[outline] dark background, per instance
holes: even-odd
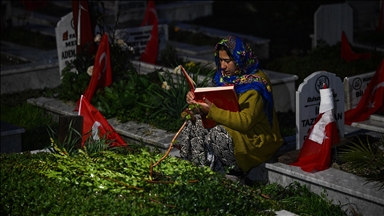
[[[198,25],[209,27],[232,32],[270,39],[270,58],[273,59],[287,55],[301,55],[306,53],[311,50],[311,40],[310,35],[314,33],[314,15],[316,11],[321,5],[328,4],[345,3],[345,1],[272,1],[225,1],[215,0],[213,6],[213,15],[211,16],[197,19],[192,22]]]

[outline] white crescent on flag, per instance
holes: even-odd
[[[384,87],[384,82],[380,82],[382,83],[377,84],[372,91],[372,94],[370,95],[374,95],[376,90],[381,87]]]
[[[107,64],[106,60],[107,62],[107,57],[106,59],[107,55],[106,52],[103,52],[100,57],[99,60],[99,64],[100,66],[103,66],[103,68],[101,72],[99,73],[98,80],[101,78],[102,72],[103,74],[106,70]],[[102,61],[104,60],[104,64],[102,65]]]
[[[97,140],[101,139],[99,137],[99,129],[97,129],[101,126],[102,126],[100,122],[97,121],[96,120],[92,126],[92,136],[93,140]]]
[[[372,98],[375,94],[375,91],[381,87],[384,87],[384,82],[382,82],[378,84],[373,88],[371,95]],[[373,101],[369,101],[368,105],[367,103],[367,108],[375,108],[375,100]]]

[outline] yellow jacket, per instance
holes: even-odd
[[[269,160],[276,152],[283,143],[275,110],[273,112],[273,124],[271,128],[268,118],[263,109],[264,105],[261,95],[255,90],[250,90],[238,96],[239,98],[240,112],[232,112],[218,108],[213,103],[208,114],[207,118],[213,119],[218,124],[224,126],[233,139],[234,148],[234,152],[238,166],[246,172],[250,170],[251,168]],[[265,74],[261,72],[259,75],[269,81]]]

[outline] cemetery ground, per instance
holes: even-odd
[[[215,180],[213,184],[203,184],[195,188],[192,183],[188,183],[186,178],[180,181],[183,187],[188,189],[184,194],[177,194],[180,188],[165,188],[157,187],[153,197],[149,194],[132,198],[126,195],[118,195],[97,191],[97,183],[84,181],[89,190],[83,190],[79,187],[72,187],[71,184],[55,180],[51,182],[34,175],[35,173],[27,171],[29,167],[27,159],[39,159],[46,156],[41,155],[35,156],[27,155],[24,162],[15,162],[23,156],[2,156],[1,160],[9,162],[9,167],[2,166],[2,171],[11,173],[11,179],[16,183],[10,186],[13,190],[23,180],[22,186],[17,190],[25,190],[13,198],[8,197],[2,198],[2,203],[19,202],[23,205],[29,206],[26,212],[32,215],[36,211],[46,211],[51,208],[52,212],[73,213],[64,207],[71,204],[76,211],[99,214],[115,212],[119,213],[128,212],[122,209],[131,209],[136,215],[138,210],[144,214],[151,214],[150,210],[159,213],[172,213],[176,214],[181,212],[189,214],[199,208],[203,209],[201,213],[220,211],[212,206],[208,208],[212,203],[198,203],[196,207],[192,207],[196,202],[192,197],[208,197],[217,192],[206,188],[216,188],[224,190],[232,188],[231,183],[217,177],[207,176],[198,170],[195,177],[201,181],[208,178]],[[57,123],[52,121],[45,113],[38,109],[28,106],[25,102],[27,98],[43,96],[50,97],[56,94],[56,89],[47,89],[40,91],[32,91],[22,92],[10,95],[2,95],[1,104],[1,119],[11,118],[14,123],[27,128],[26,132],[23,136],[23,149],[34,150],[49,144],[49,137],[47,125],[53,128],[57,127]],[[250,192],[233,186],[236,192],[243,192],[246,197],[240,197],[254,202],[249,207],[268,207],[269,204],[274,203],[274,209],[282,208],[298,214],[309,214],[322,215],[326,214],[343,215],[338,206],[330,205],[320,197],[310,193],[298,185],[293,185],[284,189],[275,185],[266,185],[258,187],[255,184],[254,191]],[[305,52],[292,53],[292,49],[279,48],[275,50],[290,50],[281,58],[268,60],[268,69],[279,71],[289,71],[296,73],[306,70],[314,72],[318,66],[313,59],[309,58]],[[366,72],[375,70],[374,63],[359,62],[346,65],[339,62],[339,61],[321,61],[331,72],[339,72],[342,78],[342,69],[337,71],[333,69],[345,67],[349,69],[353,68],[355,72],[359,74],[359,68]],[[287,136],[295,133],[294,112],[279,113],[279,121],[283,134]],[[337,59],[339,52],[339,47],[326,47],[317,51],[315,59],[326,59],[330,56]],[[168,175],[168,171],[180,168],[176,165],[171,169],[164,167],[163,176],[171,179],[163,179],[157,175],[157,180],[178,181],[176,176],[181,174],[176,172],[177,175]],[[39,189],[39,193],[25,194],[25,200],[17,201],[18,197],[33,189]],[[61,193],[62,197],[58,203],[50,201],[55,199],[56,193]],[[115,185],[111,185],[106,191],[121,187],[116,180]],[[224,199],[228,203],[240,209],[244,207]],[[228,194],[222,195],[235,200],[239,196]],[[45,167],[51,174],[55,171],[60,172],[49,167]],[[141,177],[148,175],[147,170],[139,173]],[[65,161],[61,158],[54,161],[58,164]],[[201,199],[202,202],[212,202],[212,199]],[[87,209],[97,205],[104,208]],[[229,209],[222,207],[224,212],[231,213]],[[145,160],[138,154],[136,160]],[[185,203],[177,203],[174,199],[179,199]],[[264,199],[254,199],[256,194]],[[162,155],[150,155],[155,159]],[[75,167],[80,164],[73,163],[69,165]],[[33,201],[38,196],[41,202]],[[90,203],[80,208],[79,204]],[[42,188],[40,184],[46,184],[47,188]],[[142,184],[142,178],[135,179]],[[100,159],[96,156],[92,158],[96,161]],[[14,213],[22,209],[12,209]],[[56,175],[64,178],[69,177],[64,175]],[[255,215],[269,214],[259,212]],[[12,58],[8,63],[14,64]],[[111,202],[118,203],[115,205],[110,205]],[[304,71],[300,78],[305,77]],[[115,166],[111,160],[111,167]],[[31,180],[27,184],[25,179]],[[132,205],[138,208],[133,210]],[[41,165],[33,163],[37,167]],[[83,170],[84,174],[90,174]],[[306,198],[300,200],[300,196]],[[249,204],[248,200],[243,204]],[[176,209],[182,209],[178,213]],[[22,171],[21,176],[17,173]],[[165,195],[160,197],[161,192]],[[24,40],[29,42],[34,40]],[[2,66],[4,61],[2,57]],[[220,186],[215,184],[219,182]],[[225,189],[220,187],[224,185]],[[79,159],[79,163],[83,160]]]

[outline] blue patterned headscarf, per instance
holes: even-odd
[[[235,86],[235,90],[238,95],[252,89],[256,90],[262,97],[264,104],[264,111],[266,112],[269,121],[272,127],[273,100],[271,88],[267,81],[263,78],[257,75],[259,62],[257,56],[255,56],[249,44],[245,42],[236,36],[227,36],[215,45],[215,61],[217,70],[213,79],[214,84],[218,86],[233,85]],[[231,76],[227,76],[222,72],[219,59],[218,48],[220,44],[227,47],[231,54],[231,57],[234,61],[236,66],[235,75]]]

